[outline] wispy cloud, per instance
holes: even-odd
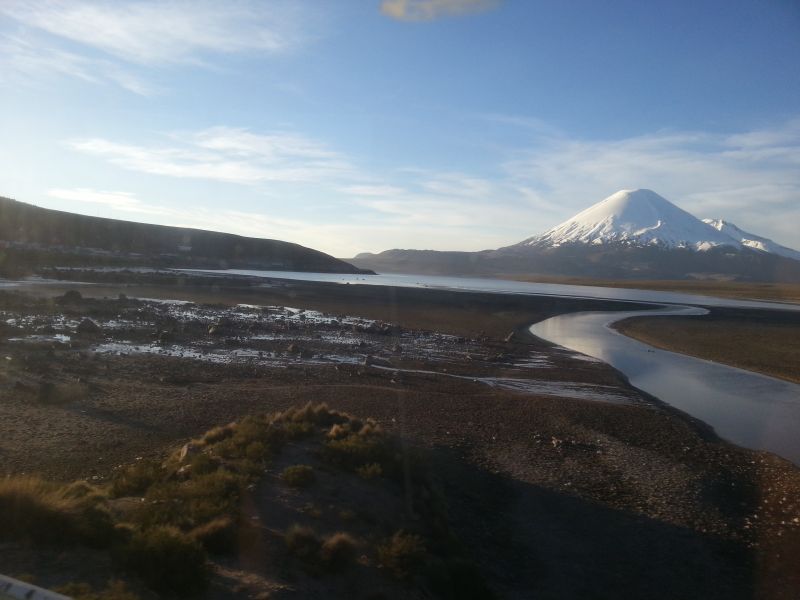
[[[203,179],[242,184],[252,184],[260,182],[293,182],[336,181],[352,172],[353,168],[344,157],[329,149],[319,142],[291,132],[256,134],[244,129],[224,127],[216,127],[196,132],[170,134],[168,144],[143,146],[116,142],[100,138],[78,139],[67,142],[70,147],[81,152],[97,156],[126,169],[151,174],[182,178]]]
[[[381,7],[382,13],[391,18],[403,21],[429,21],[444,17],[462,16],[482,12],[493,9],[500,5],[501,0],[383,0]]]
[[[212,66],[219,55],[244,54],[273,55],[297,47],[306,39],[302,27],[308,23],[300,16],[298,7],[289,2],[264,3],[253,0],[222,2],[208,0],[124,1],[103,3],[85,0],[7,0],[0,3],[0,14],[18,25],[16,33],[5,36],[2,64],[5,68],[23,72],[29,76],[48,74],[71,75],[87,81],[113,83],[135,93],[149,95],[153,87],[134,75],[135,70],[156,67],[172,67],[181,65]]]
[[[30,85],[36,82],[37,78],[65,77],[74,78],[93,84],[113,84],[141,96],[153,96],[159,92],[159,88],[147,82],[113,61],[91,58],[87,56],[18,36],[0,37],[0,82]]]

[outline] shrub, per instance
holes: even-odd
[[[263,461],[267,456],[268,452],[266,447],[261,441],[255,441],[247,445],[244,454],[244,458],[252,462],[256,462],[257,463]]]
[[[237,513],[243,481],[242,477],[221,469],[211,473],[194,477],[184,482],[164,482],[150,488],[145,497],[145,501],[133,516],[137,522],[145,527],[156,525],[171,525],[188,530],[226,515]]]
[[[324,540],[320,549],[320,557],[325,564],[330,568],[336,570],[342,569],[353,563],[356,557],[357,542],[348,533],[338,532],[329,536]]]
[[[284,538],[287,549],[290,554],[307,561],[313,561],[318,555],[321,543],[316,533],[311,527],[294,524],[287,531]]]
[[[206,588],[208,577],[205,552],[199,543],[172,527],[154,527],[154,528],[136,533],[127,545],[122,547],[118,557],[123,566],[138,574],[148,586],[159,592],[184,596],[197,594]]]
[[[225,554],[234,552],[237,548],[238,544],[238,532],[235,520],[229,516],[222,516],[195,528],[189,533],[190,537],[200,542],[207,551],[217,554]]]
[[[227,425],[214,428],[208,431],[202,436],[201,441],[207,445],[212,445],[229,438],[234,435],[236,426],[235,422]]]
[[[325,459],[332,463],[348,469],[355,470],[365,465],[376,464],[380,466],[383,474],[388,471],[395,472],[399,469],[396,450],[391,440],[384,435],[371,433],[364,435],[350,432],[347,436],[330,439],[326,442],[323,455]]]
[[[195,477],[207,474],[212,473],[218,470],[220,465],[218,461],[206,454],[202,454],[202,453],[195,456],[190,463],[190,473],[192,477]]]
[[[369,480],[376,478],[381,476],[383,472],[380,464],[376,463],[370,463],[357,468],[356,471],[357,474],[364,479]]]
[[[155,483],[164,477],[165,474],[159,463],[151,460],[140,460],[128,467],[118,471],[113,475],[111,484],[110,495],[115,498],[142,494]]]
[[[421,563],[425,555],[425,546],[421,537],[415,534],[411,534],[400,530],[377,548],[378,559],[381,565],[389,570],[397,577],[403,579],[408,578],[416,567]]]
[[[316,477],[314,471],[310,465],[294,465],[285,468],[281,474],[281,479],[288,485],[292,487],[307,487],[315,481]]]
[[[102,496],[91,491],[95,488],[77,486],[63,488],[35,477],[22,476],[0,479],[0,537],[15,539],[28,539],[39,542],[77,542],[100,546],[108,545],[113,539],[113,525]]]

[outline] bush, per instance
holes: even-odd
[[[207,445],[212,445],[229,438],[233,436],[235,432],[236,424],[232,423],[227,425],[219,427],[216,427],[208,431],[202,436],[201,441]]]
[[[389,471],[394,472],[399,469],[396,450],[391,440],[382,434],[370,433],[363,435],[359,433],[350,433],[342,437],[337,437],[326,442],[323,456],[330,462],[348,469],[355,470],[365,465],[376,464],[380,466],[382,473]]]
[[[312,561],[317,559],[321,544],[320,540],[315,531],[310,527],[293,524],[287,531],[284,538],[287,549],[290,554],[307,561]]]
[[[206,454],[201,453],[194,457],[189,464],[189,470],[191,477],[195,477],[212,473],[218,470],[220,466],[220,463],[212,457]]]
[[[152,487],[148,491],[143,504],[134,514],[135,520],[144,527],[156,525],[172,525],[185,530],[191,529],[225,515],[237,514],[243,481],[242,477],[220,469],[214,472],[194,477],[184,482],[165,482]]]
[[[205,589],[208,579],[205,552],[199,543],[172,527],[156,527],[135,534],[127,545],[123,546],[118,557],[123,566],[138,574],[147,585],[158,592],[183,596],[197,594]]]
[[[353,563],[356,557],[357,542],[348,533],[338,532],[329,536],[324,540],[320,549],[320,557],[325,564],[330,568],[336,570],[342,569]]]
[[[371,463],[358,467],[355,472],[361,477],[366,480],[370,480],[381,476],[383,472],[381,465],[377,463]]]
[[[235,521],[229,516],[222,516],[195,528],[189,533],[190,537],[201,543],[206,550],[212,553],[219,554],[227,554],[232,553],[238,548],[238,529]]]
[[[75,542],[101,546],[109,545],[113,541],[114,527],[110,516],[105,506],[105,499],[87,484],[61,487],[34,477],[23,476],[0,479],[0,537],[11,539],[27,539],[38,542]]]
[[[288,485],[292,487],[308,487],[317,479],[311,466],[307,465],[294,465],[285,468],[281,474],[281,479]]]
[[[163,478],[165,474],[159,463],[151,460],[140,460],[128,467],[118,471],[113,475],[111,484],[110,495],[115,498],[142,494],[155,483]]]
[[[401,579],[408,578],[416,567],[420,565],[425,555],[425,546],[421,537],[415,534],[407,533],[401,530],[396,532],[393,536],[378,546],[377,553],[380,564],[389,570],[397,577]]]

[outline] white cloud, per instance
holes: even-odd
[[[151,96],[158,93],[158,89],[112,61],[95,59],[56,47],[52,47],[17,36],[0,37],[0,81],[10,85],[29,85],[38,77],[71,77],[95,84],[110,83],[142,96]]]
[[[101,3],[85,1],[12,0],[3,3],[0,12],[28,26],[117,57],[126,61],[149,65],[202,62],[204,54],[213,53],[265,52],[272,53],[282,51],[299,42],[299,34],[294,26],[293,17],[288,4],[241,1],[181,0]]]
[[[261,182],[310,182],[327,180],[336,181],[354,170],[343,157],[327,148],[320,142],[289,132],[255,134],[243,129],[223,127],[216,127],[196,132],[171,134],[168,145],[154,145],[144,146],[119,143],[101,138],[70,140],[67,145],[78,151],[97,156],[126,169],[145,173],[182,178],[205,179],[231,183],[250,184]]]
[[[143,68],[178,66],[182,65],[211,66],[220,56],[236,54],[273,55],[285,52],[302,44],[308,36],[309,15],[301,15],[296,3],[278,0],[268,3],[251,0],[220,1],[204,0],[129,1],[99,2],[84,0],[7,0],[0,3],[0,14],[17,24],[17,31],[0,42],[0,49],[4,50],[0,64],[6,70],[20,72],[28,76],[54,74],[74,76],[86,81],[112,83],[137,94],[152,95],[157,89],[133,73]]]
[[[388,17],[403,21],[428,21],[443,17],[461,16],[490,10],[498,6],[502,0],[383,0],[381,7],[382,13]]]

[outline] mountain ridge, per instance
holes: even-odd
[[[363,253],[350,260],[358,266],[386,272],[455,275],[485,275],[514,274],[641,279],[723,278],[756,281],[800,281],[800,254],[762,237],[735,229],[742,234],[731,235],[732,229],[720,230],[708,222],[702,221],[651,190],[638,189],[619,191],[543,233],[501,248],[476,252],[401,250],[395,249],[376,254]]]

